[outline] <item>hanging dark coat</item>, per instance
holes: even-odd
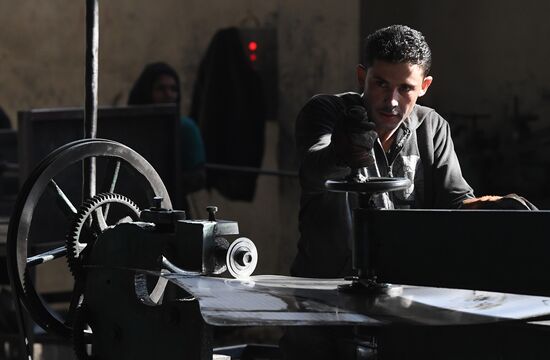
[[[260,168],[264,151],[264,137],[266,110],[264,95],[259,75],[253,68],[245,53],[237,28],[227,28],[217,32],[211,42],[205,56],[200,64],[198,77],[194,87],[191,115],[199,124],[204,139],[207,163]],[[256,186],[257,174],[228,171],[209,170],[207,184],[209,188],[215,188],[224,196],[233,200],[251,201],[254,197]]]

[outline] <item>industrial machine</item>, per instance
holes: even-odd
[[[208,207],[209,218],[205,220],[186,220],[185,212],[172,209],[170,198],[158,174],[146,160],[128,147],[110,140],[86,139],[68,144],[54,151],[37,166],[21,190],[10,223],[7,246],[8,266],[13,288],[20,301],[39,325],[49,332],[84,343],[88,324],[94,328],[105,328],[104,320],[115,320],[112,316],[107,317],[100,311],[94,320],[86,320],[97,306],[120,304],[122,308],[112,313],[130,317],[119,323],[132,328],[141,320],[127,312],[132,304],[138,306],[136,313],[144,312],[143,328],[159,333],[147,316],[148,306],[160,305],[165,294],[167,280],[163,277],[166,271],[192,277],[219,274],[227,270],[235,278],[248,278],[256,267],[258,256],[253,241],[240,236],[237,222],[215,219],[216,207]],[[69,268],[75,279],[70,305],[64,318],[59,318],[59,312],[51,308],[35,288],[32,269],[60,257],[66,257]],[[79,208],[75,207],[55,180],[68,168],[92,157],[99,168],[104,164],[106,180],[103,185],[110,191],[100,193],[85,200]],[[59,209],[68,217],[65,244],[45,251],[43,241],[30,240],[48,236],[30,236],[36,207],[43,195],[50,191],[57,197]],[[130,199],[113,191],[122,167],[132,170],[137,182],[144,185],[143,192],[151,194],[151,208],[142,210]],[[188,350],[194,346],[182,346],[182,358],[198,358]],[[185,322],[187,332],[198,334],[194,324]],[[147,271],[156,272],[155,282],[148,281]],[[154,310],[159,322],[158,326],[164,324],[165,318]],[[182,302],[183,307],[196,306],[195,302]],[[174,355],[173,349],[166,345],[167,354]],[[23,333],[26,322],[20,321]],[[166,311],[171,311],[170,305],[165,305]],[[175,264],[186,269],[181,271]],[[104,334],[100,329],[95,334]]]
[[[358,276],[348,279],[303,279],[279,276],[251,276],[259,259],[253,241],[239,235],[238,223],[216,219],[216,207],[208,207],[208,219],[188,219],[183,211],[173,209],[169,193],[154,168],[140,155],[125,145],[109,140],[96,138],[98,21],[97,0],[87,0],[87,36],[85,138],[62,146],[51,153],[33,171],[21,189],[10,220],[7,244],[7,259],[11,285],[17,296],[15,303],[21,335],[22,358],[31,357],[27,335],[32,334],[23,309],[46,331],[73,341],[79,359],[213,359],[213,328],[220,326],[334,326],[350,328],[341,358],[356,359],[372,358],[377,352],[376,336],[380,329],[403,327],[412,333],[425,327],[466,329],[484,342],[487,330],[513,327],[512,335],[497,339],[505,350],[495,348],[496,358],[505,358],[503,351],[525,355],[535,349],[537,355],[550,353],[545,347],[546,327],[550,314],[550,273],[547,259],[550,243],[544,239],[550,222],[550,211],[379,210],[371,202],[371,195],[408,187],[408,180],[379,178],[355,172],[350,180],[327,182],[327,189],[360,194],[359,208],[354,211],[353,264]],[[36,287],[34,270],[64,256],[75,280],[68,307],[63,313],[49,304]],[[65,239],[51,239],[33,225],[34,220],[55,211],[65,213]],[[64,192],[60,179],[65,171],[76,166],[82,171],[83,190],[78,204]],[[132,176],[149,203],[140,207],[118,187],[118,178],[123,171]],[[37,205],[44,196],[53,196],[58,206],[38,215]],[[469,348],[465,334],[453,334],[462,348]],[[529,329],[528,336],[518,335],[515,329]],[[232,277],[219,277],[227,270]],[[456,349],[448,349],[446,354],[454,354]]]
[[[27,310],[35,322],[47,331],[73,341],[79,359],[145,359],[149,358],[212,359],[213,328],[219,326],[349,326],[352,330],[345,352],[349,358],[363,359],[376,353],[376,344],[371,341],[373,330],[396,326],[416,327],[420,326],[469,327],[474,331],[479,325],[518,324],[545,329],[545,320],[550,316],[549,279],[545,258],[550,246],[542,236],[530,236],[547,226],[550,215],[547,211],[475,211],[381,210],[371,207],[370,195],[407,186],[405,179],[372,178],[362,183],[346,180],[326,183],[330,190],[360,192],[364,208],[355,209],[354,267],[358,276],[351,279],[304,279],[279,276],[251,276],[259,259],[253,241],[240,235],[237,222],[216,219],[216,207],[209,207],[207,220],[187,219],[185,213],[171,208],[171,200],[159,176],[147,161],[128,147],[110,140],[84,139],[63,146],[46,157],[32,173],[21,190],[10,222],[7,247],[8,265],[23,334],[28,333],[21,306]],[[45,301],[34,286],[33,270],[59,257],[65,257],[75,280],[69,308],[62,314]],[[61,246],[47,249],[30,234],[36,205],[46,192],[57,197],[58,209],[67,215],[66,238]],[[77,207],[69,200],[56,180],[68,167],[85,163],[93,158],[103,178],[97,193]],[[116,192],[118,175],[122,168],[130,169],[151,200],[148,208],[141,209],[129,198]],[[507,239],[524,238],[523,246],[511,246]],[[398,221],[404,229],[384,230]],[[231,277],[218,277],[227,270]],[[424,221],[433,222],[434,226],[426,227]]]

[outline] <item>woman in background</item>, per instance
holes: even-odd
[[[179,109],[181,99],[180,82],[178,74],[172,67],[165,63],[161,62],[157,62],[146,65],[146,66],[134,84],[129,94],[128,105],[163,104],[176,103]],[[181,116],[180,122],[181,150],[182,191],[185,195],[203,188],[205,183],[205,172],[204,168],[205,160],[205,154],[203,142],[199,129],[194,120],[186,116]],[[189,208],[186,203],[184,210],[189,211]]]

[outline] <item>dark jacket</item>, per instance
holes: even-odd
[[[238,30],[234,28],[219,30],[214,37],[200,65],[198,76],[194,89],[191,113],[191,117],[198,122],[204,139],[207,163],[212,163],[248,167],[260,168],[263,158],[266,109],[260,76],[252,67],[244,51]],[[208,187],[214,187],[228,199],[250,201],[254,198],[257,174],[232,172],[209,171],[207,181]]]
[[[299,218],[300,237],[298,253],[291,270],[292,275],[308,277],[340,277],[351,273],[351,209],[356,207],[356,196],[352,194],[328,192],[323,185],[327,179],[340,179],[349,174],[349,168],[339,165],[330,143],[332,132],[337,121],[342,117],[349,106],[363,104],[361,96],[355,92],[337,95],[319,95],[312,98],[301,111],[296,122],[296,142],[298,155],[300,159],[301,208]],[[391,197],[396,208],[458,208],[464,199],[473,197],[473,191],[463,178],[451,137],[448,123],[432,109],[417,105],[397,131],[393,147],[387,155],[379,142],[375,145],[376,160],[382,176],[407,177],[413,184],[407,189],[393,193]]]

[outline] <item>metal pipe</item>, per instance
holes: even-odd
[[[56,248],[41,254],[27,258],[27,267],[30,267],[42,264],[49,261],[65,256],[67,252],[66,246],[63,246]]]
[[[251,173],[262,175],[266,175],[283,177],[287,177],[298,178],[298,172],[290,171],[279,170],[263,169],[253,167],[239,166],[211,163],[206,163],[205,168],[209,170],[220,171],[232,172]]]
[[[98,78],[99,29],[99,7],[98,0],[86,0],[86,56],[85,85],[86,89],[85,100],[84,133],[84,138],[95,138],[97,133]],[[96,180],[95,182],[96,169],[95,158],[90,158],[84,162],[84,170],[83,193],[84,199],[94,196],[96,192]]]

